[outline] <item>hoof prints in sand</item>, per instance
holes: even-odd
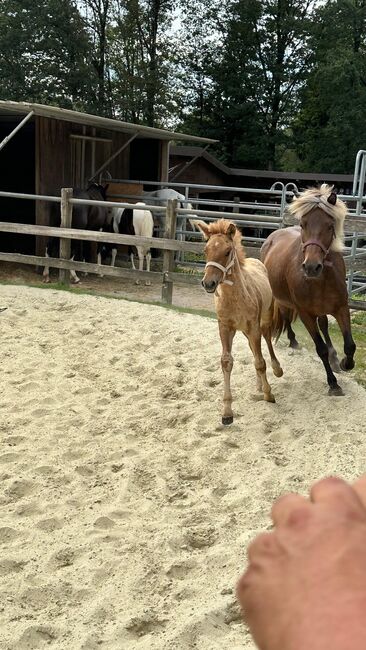
[[[332,471],[353,479],[361,470],[365,450],[359,417],[366,405],[365,392],[342,374],[341,381],[347,397],[332,403],[331,417],[322,367],[304,351],[293,356],[282,346],[278,351],[285,375],[280,380],[269,374],[277,404],[254,403],[255,375],[250,352],[241,337],[235,338],[233,384],[235,423],[226,428],[221,425],[222,382],[217,324],[213,321],[140,304],[17,287],[2,287],[2,303],[9,305],[1,320],[2,383],[0,389],[0,476],[2,485],[0,543],[0,647],[9,650],[50,647],[56,650],[117,650],[254,649],[241,623],[234,596],[235,582],[245,563],[245,548],[250,538],[269,525],[268,512],[272,500],[285,490],[306,490],[310,481]]]

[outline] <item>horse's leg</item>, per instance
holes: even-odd
[[[100,251],[98,251],[97,256],[97,264],[100,266],[102,266],[102,256]],[[102,279],[104,276],[103,272],[101,269],[99,272],[99,275]]]
[[[137,247],[138,256],[139,260],[139,271],[143,271],[144,259],[144,251],[142,247]]]
[[[258,330],[250,332],[247,336],[250,342],[250,346],[252,350],[254,356],[254,360],[255,368],[257,372],[257,379],[259,374],[262,384],[262,388],[264,395],[264,400],[270,402],[275,403],[275,398],[271,392],[271,388],[268,382],[266,374],[266,364],[264,358],[262,354],[261,345],[261,333],[259,327]],[[258,381],[257,386],[258,388]]]
[[[102,266],[102,250],[103,244],[100,242],[98,242],[97,247],[97,264],[100,266]],[[102,269],[99,271],[99,275],[101,278],[104,277]],[[99,232],[103,232],[103,228],[99,228]]]
[[[72,251],[72,255],[70,259],[72,261],[76,260],[77,261],[81,261],[82,255],[82,247],[81,242],[75,241],[74,244],[74,251]],[[74,284],[76,284],[80,283],[80,280],[75,271],[76,270],[70,269],[70,275]]]
[[[137,270],[136,269],[134,262],[134,256],[133,249],[131,246],[129,249],[129,254],[131,262],[132,268],[133,270]]]
[[[233,358],[231,354],[233,340],[235,335],[235,330],[228,329],[228,326],[224,325],[219,320],[219,331],[222,347],[221,365],[224,378],[224,388],[223,407],[222,424],[227,425],[233,423],[232,400],[232,395],[230,387],[230,378],[233,365]]]
[[[151,260],[151,253],[150,249],[149,249],[146,254],[146,263],[147,271],[150,272]],[[146,280],[145,284],[146,286],[150,286],[151,284],[150,280]]]
[[[271,325],[262,328],[262,334],[266,341],[271,360],[271,365],[275,376],[280,377],[283,375],[283,371],[281,367],[280,363],[275,354],[272,343],[271,329]]]
[[[138,246],[137,245],[137,250],[139,262],[139,270],[140,272],[143,271],[144,255],[144,251],[142,247]],[[138,279],[136,279],[135,284],[138,285],[140,284],[140,280]]]
[[[356,350],[356,346],[353,339],[351,329],[350,313],[348,306],[343,306],[335,315],[335,316],[342,333],[344,342],[344,349],[345,357],[341,361],[340,365],[341,369],[346,371],[350,370],[354,368],[354,355]]]
[[[111,254],[111,264],[109,264],[113,267],[115,266],[115,262],[117,254],[117,248],[113,248]]]
[[[70,269],[70,275],[74,284],[76,284],[80,283],[80,280],[75,271],[76,270]],[[75,258],[74,254],[70,259],[70,261],[74,261],[74,256]]]
[[[328,319],[326,315],[318,317],[318,324],[320,329],[322,333],[328,348],[328,353],[330,365],[333,371],[333,372],[337,373],[341,371],[341,369],[338,358],[337,353],[333,345],[329,335],[328,326]]]
[[[261,376],[257,369],[256,370],[256,387],[258,392],[263,393],[262,380]],[[246,337],[251,350],[254,357],[254,352],[252,347],[251,342],[247,335],[245,334]]]
[[[80,253],[81,261],[87,262],[91,262],[92,261],[91,256],[91,242],[87,241],[82,241],[80,249]],[[87,271],[83,271],[82,273],[83,277],[87,277],[88,273]]]
[[[322,361],[327,375],[327,380],[329,387],[328,395],[333,396],[342,396],[344,394],[341,388],[338,384],[335,376],[332,371],[329,361],[328,348],[321,336],[318,329],[317,318],[305,312],[299,312],[299,315],[306,328],[313,339],[316,349],[318,355]]]
[[[287,334],[289,341],[289,347],[293,349],[300,349],[300,345],[297,340],[296,337],[294,330],[293,330],[290,322],[286,320],[286,328]]]
[[[287,308],[280,308],[286,331],[289,342],[289,347],[293,349],[300,349],[300,346],[296,338],[296,336],[291,324],[292,320],[292,311]]]
[[[103,244],[99,242],[97,245],[97,263],[101,268],[102,264],[102,250]],[[102,279],[104,276],[102,269],[100,269],[99,274],[99,275]],[[102,231],[102,229],[99,230]]]
[[[50,283],[50,271],[49,266],[45,266],[43,272],[43,282],[46,283]],[[46,247],[45,253],[45,257],[48,258],[49,258],[48,249],[48,244]]]

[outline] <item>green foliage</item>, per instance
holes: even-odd
[[[313,2],[300,0],[234,0],[228,7],[223,20],[217,26],[220,46],[211,55],[210,65],[205,67],[205,74],[210,74],[211,86],[207,94],[204,115],[200,106],[200,132],[209,135],[219,136],[222,143],[221,155],[227,163],[236,166],[272,168],[278,164],[278,149],[287,142],[285,128],[290,122],[296,106],[297,91],[305,76],[308,59],[307,41],[309,37],[310,21]],[[194,127],[194,120],[185,121]],[[197,118],[197,108],[192,113]]]
[[[115,114],[128,121],[147,124],[151,126],[162,126],[168,122],[174,110],[171,100],[171,91],[169,85],[169,75],[171,63],[171,45],[167,36],[172,20],[172,8],[170,0],[117,0],[114,7],[114,17],[110,29],[110,63],[113,82],[111,88]]]
[[[334,0],[319,8],[312,41],[312,50],[313,68],[302,91],[300,110],[293,124],[295,146],[301,162],[299,168],[304,170],[352,173],[355,156],[358,150],[365,147],[366,133],[366,0]]]
[[[366,0],[229,0],[225,3],[214,0],[96,0],[2,0],[0,15],[0,98],[53,104],[118,117],[126,121],[173,128],[220,140],[215,150],[219,158],[231,166],[325,172],[352,172],[356,150],[366,147]]]
[[[29,101],[59,105],[65,107],[89,107],[92,102],[91,90],[93,83],[93,73],[88,58],[90,44],[80,15],[74,3],[70,0],[2,0],[0,18],[0,98],[18,101]]]

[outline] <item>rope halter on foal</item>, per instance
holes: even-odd
[[[232,249],[231,257],[228,262],[227,266],[225,267],[218,262],[212,261],[207,262],[205,266],[205,270],[211,266],[215,267],[222,271],[223,275],[222,280],[217,284],[221,284],[223,283],[232,286],[234,282],[226,279],[226,275],[231,275],[232,271],[231,270],[235,263],[235,248]]]

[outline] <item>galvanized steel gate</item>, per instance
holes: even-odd
[[[178,240],[193,239],[200,239],[200,235],[187,228],[187,220],[194,215],[207,222],[222,218],[230,219],[243,229],[243,241],[249,256],[258,256],[260,247],[268,235],[273,230],[291,225],[286,215],[287,204],[299,190],[294,183],[276,182],[270,189],[266,189],[175,183],[162,183],[138,180],[146,186],[173,188],[185,197],[183,204],[191,203],[192,209],[178,208],[178,219],[176,235]],[[347,285],[349,298],[366,292],[366,213],[365,204],[366,150],[360,150],[356,157],[352,195],[338,195],[348,206],[349,215],[365,220],[361,233],[346,231],[344,255],[347,268]],[[204,262],[187,260],[181,252],[176,259],[181,266],[201,268]],[[201,193],[222,194],[220,199],[198,197]],[[238,196],[228,200],[221,197],[226,194]],[[113,198],[124,199],[127,195],[115,194]],[[112,179],[116,183],[127,183],[125,179]],[[164,223],[157,230],[158,235],[164,230]],[[142,200],[142,196],[130,197],[127,198]],[[239,196],[249,196],[248,200]],[[154,203],[154,199],[149,198],[149,202]]]

